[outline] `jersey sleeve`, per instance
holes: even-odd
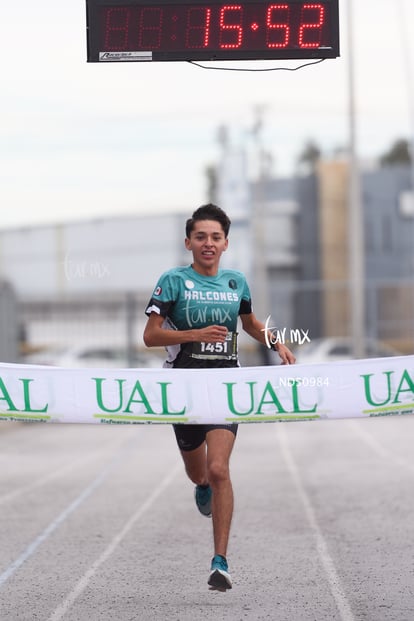
[[[159,279],[151,297],[145,310],[145,314],[149,316],[153,312],[154,312],[165,318],[168,314],[169,310],[176,300],[176,287],[174,283],[174,279],[171,272],[165,272]]]
[[[240,303],[239,311],[239,315],[248,314],[252,313],[252,303],[250,290],[247,281],[243,276],[243,285],[241,298]]]

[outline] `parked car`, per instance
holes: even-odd
[[[351,338],[345,337],[329,337],[331,338],[316,339],[303,345],[299,345],[295,350],[295,354],[297,363],[317,363],[333,361],[349,360],[354,358]],[[403,355],[401,353],[388,345],[376,340],[367,338],[365,341],[365,349],[364,358],[378,358]]]
[[[51,348],[25,357],[23,362],[27,364],[39,364],[71,368],[124,368],[128,367],[135,368],[161,368],[163,361],[162,357],[149,352],[134,351],[132,357],[132,363],[128,365],[128,355],[126,349],[120,346],[104,345],[92,345],[76,346],[69,348]]]

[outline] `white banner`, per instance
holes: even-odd
[[[201,370],[189,369],[77,369],[0,363],[0,420],[63,423],[133,424],[140,423],[182,423],[211,424],[328,419],[410,414],[414,413],[414,355],[376,359],[348,361],[325,364],[253,367]]]

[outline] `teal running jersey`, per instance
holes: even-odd
[[[145,312],[149,315],[154,312],[162,316],[166,321],[164,325],[172,329],[185,330],[202,328],[209,325],[219,325],[226,326],[228,330],[235,333],[237,329],[238,315],[243,314],[248,314],[252,312],[250,291],[244,275],[238,271],[221,268],[215,276],[207,276],[199,274],[190,266],[174,268],[164,273],[159,279]],[[168,347],[169,357],[171,363],[174,359],[181,347],[176,346],[172,348]]]

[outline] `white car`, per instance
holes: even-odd
[[[334,361],[350,360],[355,358],[352,349],[352,342],[351,338],[345,337],[331,337],[312,340],[311,342],[303,345],[299,345],[295,350],[296,362],[306,364]],[[389,346],[373,339],[365,339],[365,349],[364,358],[378,358],[402,355],[401,353]]]
[[[162,357],[152,353],[134,351],[133,354],[131,364],[128,364],[128,357],[126,349],[120,346],[104,345],[94,345],[76,346],[64,349],[59,348],[48,350],[31,356],[27,356],[23,362],[27,364],[42,364],[70,368],[161,368],[163,361]]]

